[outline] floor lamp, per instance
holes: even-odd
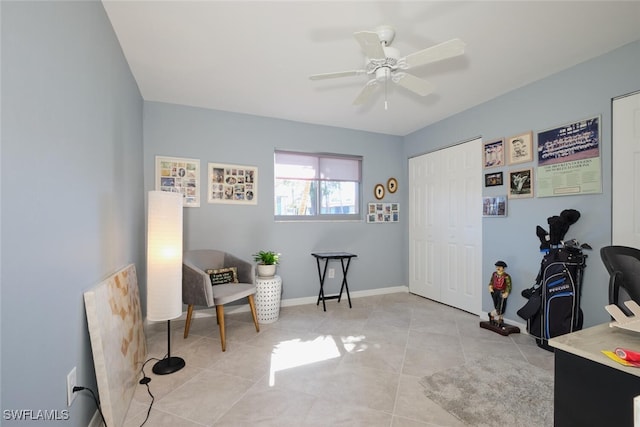
[[[183,248],[182,244],[183,226],[183,196],[179,193],[156,191],[150,191],[148,198],[147,260],[147,320],[152,321],[167,321],[168,337],[168,349],[167,356],[154,365],[153,372],[159,375],[169,374],[177,371],[185,367],[185,362],[181,357],[171,357],[171,335],[170,320],[177,318],[182,314],[182,258]]]

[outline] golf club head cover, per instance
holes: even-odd
[[[576,210],[572,209],[563,210],[560,215],[563,224],[561,229],[560,240],[561,242],[565,236],[571,225],[578,221],[580,217],[580,213]]]
[[[572,209],[566,209],[568,210],[563,210],[560,215],[569,226],[572,225],[578,221],[581,215],[579,211]]]
[[[541,251],[548,250],[549,248],[549,240],[550,240],[548,232],[540,226],[538,225],[536,228],[536,234],[539,239],[541,243],[540,245],[540,249]]]
[[[558,245],[562,239],[563,233],[564,224],[564,220],[559,216],[552,216],[547,219],[549,226],[549,244],[554,245]]]

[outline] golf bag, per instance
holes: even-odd
[[[529,301],[516,313],[527,321],[527,330],[529,334],[535,337],[537,345],[547,350],[553,351],[552,347],[548,345],[548,339],[582,329],[583,321],[583,313],[580,307],[580,302],[583,274],[586,264],[586,256],[580,247],[552,247],[542,259],[541,266],[535,284],[532,288],[523,290],[522,294]]]

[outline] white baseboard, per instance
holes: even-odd
[[[408,293],[408,286],[394,286],[392,287],[350,292],[350,298],[356,298],[395,293]],[[313,297],[308,297],[285,299],[281,301],[281,307],[286,307],[316,303],[317,301],[317,296],[311,296]],[[210,317],[216,317],[215,307],[210,308],[194,310],[193,314],[193,318]],[[250,307],[246,304],[236,306],[230,305],[225,306],[225,313],[231,313],[248,312]],[[183,312],[181,316],[175,320],[186,320],[186,312]],[[145,325],[151,323],[158,323],[156,322],[150,322],[145,318]]]
[[[355,299],[363,297],[396,293],[409,293],[408,286],[401,285],[392,287],[350,292],[350,296]],[[308,297],[285,299],[281,301],[281,307],[288,307],[300,305],[312,304],[317,302],[317,296]],[[193,318],[210,317],[216,317],[215,307],[205,309],[194,310]],[[226,306],[225,311],[227,313],[249,312],[249,306],[246,304],[236,306],[230,305]],[[505,318],[504,322],[520,328],[521,333],[528,334],[525,323],[511,319]],[[482,311],[480,317],[481,320],[488,320],[488,312]],[[183,312],[181,316],[174,320],[186,320],[186,312]],[[145,324],[150,323],[158,323],[156,322],[148,322],[145,318]],[[88,427],[98,427],[100,423],[95,426],[92,424]]]
[[[356,298],[395,293],[408,293],[408,286],[395,286],[391,287],[359,291],[354,291],[350,292],[350,298]],[[313,296],[311,297],[307,297],[282,300],[281,305],[283,307],[301,305],[317,303],[317,296]]]

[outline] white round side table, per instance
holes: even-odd
[[[282,281],[280,276],[276,275],[269,277],[264,277],[256,276],[255,280],[256,286],[256,293],[255,302],[258,322],[263,324],[272,323],[278,320],[279,316],[281,291],[282,291]]]

